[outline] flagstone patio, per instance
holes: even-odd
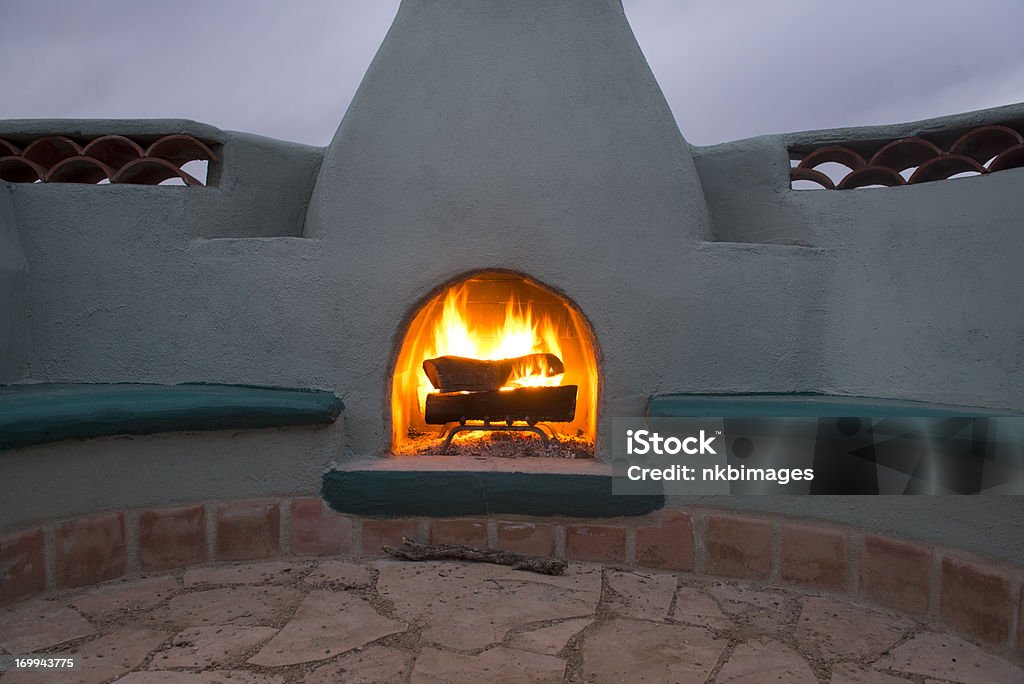
[[[727,582],[690,575],[630,571],[574,562],[564,576],[552,577],[483,564],[321,560],[202,567],[171,574],[123,580],[79,590],[57,592],[0,610],[0,649],[9,654],[76,654],[81,664],[74,672],[8,672],[1,682],[124,682],[128,684],[256,684],[340,682],[663,682],[887,684],[957,682],[1024,682],[1020,665],[909,618],[828,596],[745,582]]]

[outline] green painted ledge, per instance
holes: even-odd
[[[650,417],[713,417],[736,418],[768,417],[815,418],[845,417],[914,418],[991,417],[1022,415],[1009,409],[995,409],[901,400],[815,394],[670,394],[653,396],[649,400],[646,414]]]
[[[331,470],[323,476],[322,496],[333,509],[342,513],[371,517],[430,517],[485,516],[493,514],[601,518],[643,515],[664,507],[664,496],[612,495],[612,476],[571,473],[483,472],[424,470]]]
[[[8,449],[64,440],[126,434],[148,434],[179,431],[262,428],[333,423],[344,409],[343,401],[330,392],[298,389],[205,384],[160,385],[150,384],[33,384],[0,386],[0,449]]]

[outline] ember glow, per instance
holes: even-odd
[[[410,433],[440,432],[438,427],[425,425],[423,418],[424,404],[428,394],[436,391],[421,368],[424,360],[444,356],[454,356],[484,360],[510,359],[538,353],[550,353],[562,360],[565,366],[565,374],[546,375],[547,368],[528,363],[516,369],[503,391],[520,387],[553,386],[568,384],[578,385],[576,417],[571,423],[554,425],[556,432],[566,436],[594,437],[597,389],[597,365],[590,331],[580,314],[559,296],[522,278],[500,273],[479,275],[455,285],[428,301],[415,316],[410,324],[399,352],[392,387],[392,446],[399,453]]]

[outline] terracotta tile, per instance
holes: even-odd
[[[293,553],[317,555],[330,554],[351,554],[352,519],[329,509],[320,498],[309,498],[292,500],[291,522],[292,528],[291,544]]]
[[[497,545],[499,549],[539,556],[552,556],[554,552],[555,540],[555,530],[553,525],[543,523],[521,522],[498,522],[497,527]]]
[[[232,502],[218,505],[217,555],[219,560],[246,560],[272,557],[279,553],[279,535],[280,513],[277,502],[254,501],[252,502]]]
[[[575,525],[566,527],[566,557],[571,560],[615,563],[625,561],[625,528],[599,525]]]
[[[63,587],[72,587],[92,584],[119,577],[125,573],[125,540],[123,513],[111,513],[60,523],[56,529],[56,549],[57,585]]]
[[[976,637],[995,643],[1003,643],[1009,638],[1012,607],[1009,576],[997,569],[953,558],[944,558],[942,562],[940,604],[941,619],[946,623]]]
[[[362,551],[365,556],[384,556],[382,549],[383,545],[401,546],[403,538],[416,539],[417,521],[413,519],[365,519],[362,523]]]
[[[430,525],[430,544],[458,544],[472,546],[481,548],[486,546],[486,521],[472,520],[454,519],[456,520],[431,520]]]
[[[692,571],[694,564],[693,524],[690,514],[677,511],[667,511],[663,513],[660,525],[656,527],[638,527],[636,533],[637,537],[636,552],[638,564],[645,567]]]
[[[763,520],[717,515],[713,515],[709,518],[706,544],[708,557],[708,573],[717,575],[746,578],[764,579],[769,576],[771,568],[772,536],[771,524]]]
[[[42,530],[34,529],[11,534],[0,538],[0,605],[19,598],[43,591],[45,587],[44,543]]]
[[[869,599],[885,606],[921,616],[927,613],[929,600],[929,579],[932,550],[921,545],[875,536],[867,536],[864,541],[860,586],[865,596]]]
[[[1021,592],[1018,615],[1018,648],[1024,651],[1024,587],[1022,587]]]
[[[846,586],[847,564],[847,536],[844,531],[830,528],[808,526],[795,524],[782,526],[781,575],[784,581],[836,591],[842,591]]]
[[[143,511],[139,517],[139,557],[142,570],[149,571],[180,567],[201,563],[206,560],[206,519],[204,506],[194,506]]]

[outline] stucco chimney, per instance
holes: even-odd
[[[306,235],[337,234],[347,241],[362,234],[373,240],[428,235],[437,248],[452,246],[439,236],[470,238],[474,242],[499,235],[505,249],[510,238],[528,239],[539,250],[563,248],[565,236],[574,244],[589,237],[596,241],[699,238],[709,234],[707,212],[690,151],[637,44],[618,0],[405,0],[326,154],[307,218]]]

